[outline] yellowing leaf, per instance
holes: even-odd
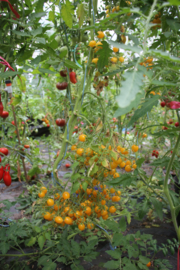
[[[109,163],[107,159],[104,159],[102,162],[102,166],[108,168],[109,167]]]
[[[72,15],[74,14],[73,5],[68,1],[70,0],[67,0],[65,4],[62,5],[61,12],[62,17],[64,21],[69,28],[72,28],[73,21],[73,17]]]

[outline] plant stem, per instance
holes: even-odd
[[[168,180],[171,168],[172,168],[173,163],[176,153],[177,152],[180,141],[180,134],[179,132],[178,138],[176,142],[176,144],[174,148],[173,153],[169,162],[166,173],[164,184],[164,193],[166,196],[169,203],[172,219],[177,235],[179,243],[180,243],[180,234],[176,218],[176,208],[175,208],[171,197],[169,191],[168,184]]]

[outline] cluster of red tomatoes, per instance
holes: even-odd
[[[63,90],[67,89],[68,85],[69,84],[65,81],[63,82],[59,82],[56,84],[56,88],[59,90]],[[70,69],[69,78],[71,82],[71,83],[76,84],[77,82],[76,77],[76,73],[71,70],[73,69]],[[61,70],[60,73],[61,77],[67,77],[67,70]]]
[[[11,165],[7,164],[3,167],[2,165],[0,168],[0,182],[3,178],[3,180],[6,186],[10,186],[11,184],[10,168],[10,166]],[[8,149],[6,148],[0,148],[0,154],[4,156],[4,155],[7,156],[8,154]],[[1,156],[0,158],[0,163],[1,161]]]
[[[116,202],[120,201],[121,191],[117,191],[113,188],[108,189],[105,185],[101,184],[94,178],[91,185],[87,183],[87,188],[83,188],[81,184],[75,194],[70,195],[70,193],[66,191],[61,194],[55,193],[53,197],[46,193],[48,192],[47,187],[41,187],[38,197],[43,198],[41,202],[44,204],[42,214],[44,218],[49,221],[53,221],[54,224],[59,225],[63,227],[67,224],[68,225],[77,225],[80,231],[83,231],[86,227],[89,229],[93,229],[95,226],[95,219],[102,217],[104,220],[108,219],[109,215],[116,213],[116,208],[113,204]]]
[[[159,152],[156,150],[153,150],[152,155],[153,157],[154,155],[157,159],[159,155]]]

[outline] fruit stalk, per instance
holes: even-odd
[[[17,123],[15,112],[13,104],[12,106],[11,104],[12,108],[12,109],[14,120],[15,125],[18,139],[19,145],[21,145],[21,142],[18,128]],[[27,183],[28,181],[28,180],[25,164],[24,159],[25,158],[21,156],[21,158],[23,166],[24,173],[26,181]]]

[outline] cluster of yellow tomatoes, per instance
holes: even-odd
[[[80,231],[82,231],[86,228],[92,230],[95,226],[93,220],[101,217],[105,220],[108,219],[109,215],[116,213],[116,208],[111,202],[116,202],[120,201],[121,191],[117,191],[113,188],[108,189],[105,185],[100,184],[96,179],[93,179],[92,184],[88,185],[87,189],[85,191],[82,187],[82,184],[75,194],[71,195],[68,191],[64,191],[61,195],[59,193],[55,193],[53,197],[49,195],[46,187],[41,187],[38,195],[42,200],[41,205],[43,205],[42,209],[42,215],[45,220],[51,221],[55,224],[63,227],[67,224],[68,225],[77,225]]]
[[[134,168],[135,170],[137,166],[134,160],[130,161],[128,158],[129,152],[126,148],[122,147],[119,145],[113,148],[110,144],[107,148],[103,145],[99,146],[99,150],[98,153],[94,151],[89,147],[88,147],[84,149],[82,144],[81,143],[86,141],[86,136],[85,134],[81,134],[78,139],[79,141],[77,145],[73,145],[71,146],[71,150],[75,152],[75,159],[78,159],[78,157],[84,157],[83,162],[81,159],[80,163],[84,162],[84,165],[89,166],[90,166],[94,163],[96,163],[99,167],[99,172],[97,172],[97,175],[91,175],[94,176],[101,177],[103,172],[103,177],[107,177],[108,175],[112,175],[114,179],[115,178],[120,177],[119,173],[116,170],[117,167],[124,168],[126,172],[131,172]],[[136,145],[132,145],[131,149],[133,153],[137,152],[138,150],[138,146]],[[81,166],[83,165],[82,163]]]
[[[103,45],[100,41],[96,42],[95,40],[92,40],[90,41],[88,46],[94,48],[94,53],[95,53],[100,49],[102,49],[102,45]],[[118,59],[122,64],[124,61],[124,57],[122,56],[118,57],[120,58],[116,57],[111,57],[110,62],[114,64],[118,62]],[[97,38],[102,39],[103,39],[105,35],[102,31],[99,31],[97,32],[98,34]],[[92,59],[92,63],[97,64],[97,63],[99,59],[97,57]],[[113,52],[118,53],[119,51],[119,49],[115,47],[113,48]],[[122,35],[124,37],[121,37],[123,43],[125,43],[126,42],[125,37],[126,36]]]
[[[160,28],[161,28],[161,18],[160,20],[161,13],[160,12],[156,14],[152,22],[150,22],[157,25],[152,26],[153,29]]]
[[[147,57],[149,58],[144,58],[144,61],[139,64],[142,65],[148,68],[147,69],[147,70],[150,69],[154,68],[152,67],[153,65],[153,58],[151,57]]]

